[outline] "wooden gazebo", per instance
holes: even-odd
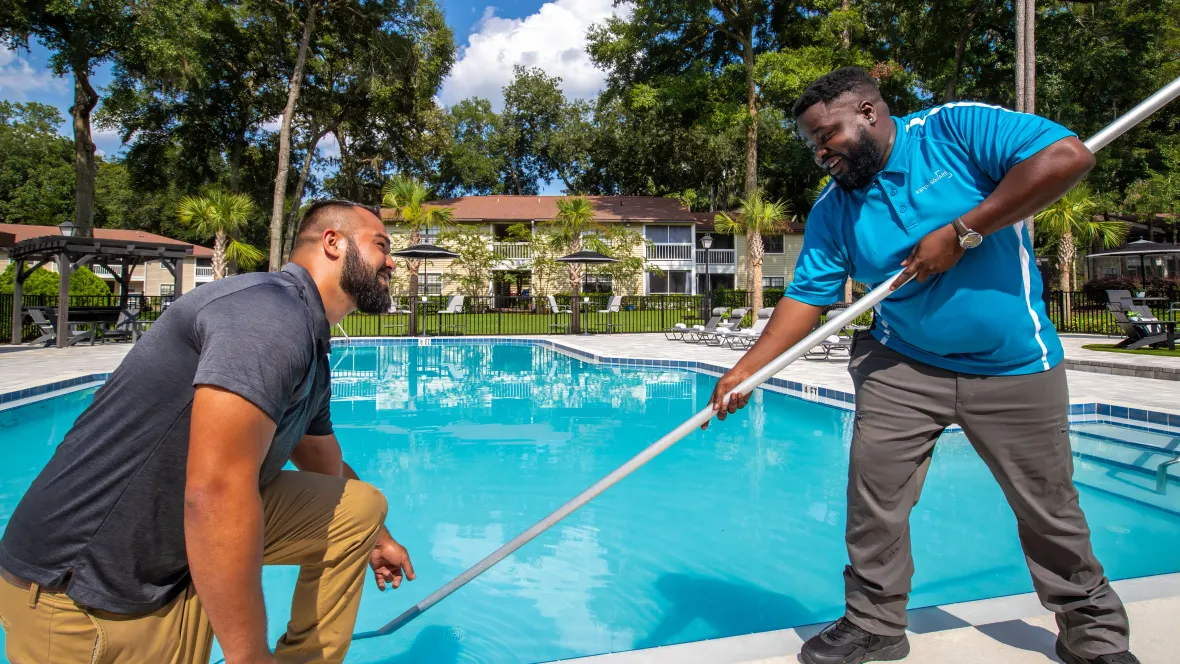
[[[149,261],[160,260],[174,277],[174,292],[178,295],[183,292],[183,259],[193,253],[192,245],[78,237],[69,236],[67,225],[62,224],[63,235],[50,235],[31,238],[13,244],[8,251],[14,267],[14,284],[12,322],[12,344],[17,345],[22,342],[23,304],[23,284],[35,270],[52,261],[56,263],[60,277],[56,343],[59,348],[68,345],[69,299],[69,279],[75,269],[88,264],[105,269],[120,285],[120,310],[126,309],[133,269]]]

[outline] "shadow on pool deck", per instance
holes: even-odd
[[[717,638],[780,629],[786,626],[813,623],[817,615],[791,597],[744,584],[737,584],[713,578],[699,577],[682,574],[667,574],[657,579],[656,588],[670,603],[660,624],[646,637],[636,642],[635,648],[640,649],[665,645],[672,642],[694,621],[702,620],[708,624],[711,633],[703,638]]]

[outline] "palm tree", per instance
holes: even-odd
[[[597,227],[593,218],[594,214],[590,202],[583,196],[573,198],[562,198],[557,201],[558,212],[554,218],[548,222],[555,228],[550,239],[555,251],[573,253],[582,250],[584,239],[601,253],[605,248],[595,234],[592,238],[582,238],[585,233],[597,231]],[[569,263],[568,274],[572,295],[571,308],[578,306],[582,270],[579,264]],[[572,316],[571,332],[578,333],[578,316]]]
[[[1083,183],[1074,187],[1059,200],[1036,215],[1035,219],[1042,234],[1056,243],[1059,275],[1059,286],[1063,294],[1063,321],[1068,321],[1071,315],[1070,296],[1075,269],[1075,250],[1078,245],[1087,246],[1099,241],[1107,248],[1116,247],[1125,241],[1129,229],[1125,222],[1115,220],[1109,221],[1096,218],[1095,211],[1097,204],[1088,186]]]
[[[787,228],[787,220],[790,213],[788,204],[782,200],[766,201],[759,190],[753,196],[742,200],[736,218],[724,212],[718,213],[715,217],[715,230],[723,234],[732,234],[745,233],[747,242],[747,288],[752,294],[751,306],[756,309],[762,307],[762,267],[764,255],[763,234],[783,233]]]
[[[403,176],[395,176],[382,187],[382,205],[395,211],[395,218],[390,224],[409,231],[409,242],[411,246],[421,243],[423,231],[451,225],[453,218],[453,209],[426,205],[431,196],[430,190],[421,182],[415,179]],[[418,270],[420,266],[419,261],[406,259],[406,264],[409,277],[409,296],[411,305],[417,303],[419,288]],[[409,331],[413,334],[417,335],[416,318],[417,306],[410,307]]]
[[[214,280],[225,278],[227,261],[231,260],[249,270],[266,260],[266,254],[256,247],[236,239],[256,209],[252,200],[245,194],[228,193],[221,190],[214,190],[202,196],[187,196],[180,201],[177,207],[177,217],[182,225],[191,225],[201,236],[214,238],[212,265]]]

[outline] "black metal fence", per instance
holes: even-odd
[[[450,296],[427,296],[417,301],[418,335],[515,335],[566,334],[571,332],[571,298],[568,294],[553,296],[561,313],[554,313],[548,297],[489,296],[465,297],[462,308],[454,313],[447,312]],[[611,295],[599,293],[582,295],[577,308],[581,331],[592,333],[632,333],[659,332],[678,323],[700,324],[707,320],[714,308],[749,308],[750,294],[744,291],[724,291],[711,295],[664,295],[624,296],[617,311],[608,310]],[[1044,300],[1051,321],[1059,332],[1122,335],[1107,307],[1105,299],[1082,291],[1073,292],[1046,291]],[[347,317],[332,333],[354,337],[395,336],[411,335],[405,298],[395,306],[400,312],[375,315],[355,313]],[[140,311],[139,320],[155,321],[173,300],[172,296],[155,297],[132,295],[128,304]],[[0,343],[6,343],[11,337],[12,294],[0,294]],[[70,306],[119,306],[119,296],[70,296]],[[23,297],[23,306],[57,306],[57,296],[34,296]],[[1168,320],[1170,301],[1151,302],[1151,308],[1160,320]],[[781,296],[781,291],[773,290],[764,293],[763,306],[773,306]],[[26,319],[22,334],[25,340],[36,338],[39,331]],[[866,314],[858,323],[869,323],[872,314]],[[754,319],[751,312],[744,321],[748,324]]]
[[[153,296],[129,295],[127,307],[139,310],[139,319],[145,321],[154,321],[173,300],[174,296]],[[8,343],[11,338],[11,330],[13,303],[13,293],[2,293],[0,297],[0,343]],[[120,297],[116,295],[108,295],[84,296],[74,295],[69,298],[70,307],[119,307]],[[22,300],[23,307],[56,307],[59,299],[57,295],[23,295]],[[26,314],[22,331],[22,339],[26,341],[37,338],[39,333]]]

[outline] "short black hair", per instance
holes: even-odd
[[[298,249],[302,244],[309,240],[311,235],[318,235],[327,225],[337,223],[341,218],[338,213],[354,208],[358,208],[368,211],[380,220],[381,216],[378,208],[343,199],[324,199],[314,201],[305,210],[298,226],[294,248]]]
[[[796,102],[793,108],[793,115],[796,120],[812,106],[818,103],[830,103],[847,92],[861,92],[872,95],[880,96],[879,88],[876,80],[864,69],[860,67],[841,67],[821,77],[812,83],[802,94]]]

